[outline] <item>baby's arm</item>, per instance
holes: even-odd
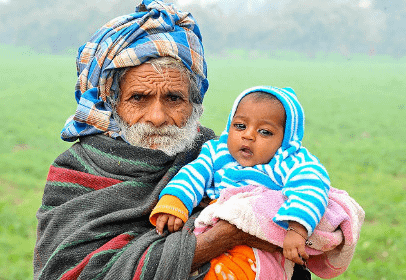
[[[189,213],[198,205],[204,196],[208,188],[212,186],[214,170],[213,161],[215,147],[210,140],[204,144],[199,155],[195,160],[184,166],[180,170],[171,180],[161,192],[159,196],[161,198],[166,195],[170,195],[178,197],[186,207]]]
[[[322,165],[312,164],[306,164],[292,171],[283,187],[282,192],[287,198],[276,214],[273,220],[282,227],[287,228],[293,228],[289,230],[285,238],[283,248],[285,257],[299,264],[304,264],[303,260],[309,258],[304,249],[306,244],[307,237],[311,235],[324,214],[328,204],[328,195],[330,187],[330,182],[327,173]]]
[[[198,205],[204,196],[206,188],[211,185],[213,178],[213,164],[211,151],[214,150],[210,140],[203,145],[200,155],[195,160],[181,168],[180,170],[172,179],[161,192],[159,196],[160,200],[151,213],[150,218],[151,223],[156,226],[157,231],[160,235],[167,224],[170,232],[179,230],[187,220],[194,207]],[[157,220],[159,216],[159,225]]]
[[[165,225],[167,225],[169,232],[174,232],[179,230],[183,227],[184,223],[183,220],[173,215],[164,213],[159,213],[155,215],[157,215],[156,224],[156,229],[158,234],[162,236]]]
[[[294,221],[290,221],[288,230],[283,243],[283,251],[284,257],[298,264],[303,265],[305,259],[306,261],[309,257],[305,250],[305,247],[308,234],[306,228],[302,225]]]
[[[161,235],[166,225],[169,231],[173,232],[177,231],[182,228],[184,224],[188,219],[188,210],[184,205],[181,200],[174,196],[166,195],[160,199],[150,215],[150,222],[156,227],[157,233]]]

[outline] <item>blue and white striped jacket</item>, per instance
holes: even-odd
[[[197,159],[182,168],[178,173],[163,190],[160,195],[173,195],[180,199],[191,214],[193,207],[197,206],[205,194],[212,199],[217,199],[222,189],[247,185],[262,185],[274,190],[281,190],[287,199],[279,210],[274,220],[277,224],[286,229],[289,221],[297,221],[307,229],[309,237],[324,214],[328,201],[328,194],[330,187],[330,180],[326,170],[316,157],[301,145],[304,129],[304,112],[293,90],[289,88],[281,88],[259,86],[251,88],[240,94],[236,100],[229,116],[226,128],[218,140],[210,140],[203,145],[201,152]],[[268,164],[257,165],[252,167],[243,167],[232,157],[227,148],[228,133],[231,121],[242,98],[248,94],[257,91],[266,92],[277,97],[284,106],[286,114],[286,122],[284,136],[282,144]]]

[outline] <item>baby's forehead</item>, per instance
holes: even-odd
[[[244,101],[252,101],[252,103],[255,103],[255,106],[260,106],[267,103],[267,101],[273,102],[279,104],[283,107],[283,105],[281,101],[274,95],[268,92],[256,91],[257,92],[253,92],[246,95],[241,99],[238,106],[243,102],[244,104]]]
[[[233,120],[240,119],[261,119],[267,122],[275,122],[279,123],[283,127],[285,127],[286,121],[286,113],[283,104],[273,95],[270,99],[264,96],[272,96],[266,92],[265,94],[249,94],[243,97],[240,101],[232,117]]]
[[[257,92],[250,93],[243,97],[240,101],[236,109],[236,113],[240,107],[246,106],[255,107],[269,106],[269,102],[278,106],[285,113],[285,117],[286,115],[285,109],[283,104],[276,96],[266,92],[259,92],[261,91]]]

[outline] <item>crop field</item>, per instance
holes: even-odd
[[[201,123],[213,129],[219,135],[225,125],[228,114],[235,97],[246,88],[257,85],[271,85],[279,87],[292,87],[296,92],[305,110],[306,118],[304,145],[321,160],[328,170],[334,187],[346,190],[365,210],[366,217],[354,257],[348,270],[336,279],[406,279],[406,78],[406,58],[397,60],[387,57],[354,55],[350,60],[335,56],[317,56],[311,59],[295,54],[280,53],[271,57],[255,58],[245,53],[234,51],[223,57],[209,56],[208,63],[210,87],[204,102],[205,112]],[[56,56],[32,53],[28,48],[15,49],[0,45],[0,106],[3,119],[0,126],[0,280],[32,279],[32,267],[33,249],[36,238],[36,212],[41,204],[41,197],[48,169],[52,161],[72,144],[61,141],[59,133],[66,119],[75,112],[74,87],[76,80],[75,56]]]

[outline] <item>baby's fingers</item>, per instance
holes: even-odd
[[[178,231],[179,230],[183,227],[184,223],[182,220],[183,219],[177,218],[176,218],[174,222],[174,231]]]
[[[298,248],[298,252],[301,257],[305,260],[309,259],[309,255],[307,254],[305,250],[305,246],[299,246]]]
[[[175,221],[176,217],[172,215],[170,215],[168,219],[167,225],[168,227],[169,232],[175,232],[174,225],[175,225]]]
[[[300,257],[296,248],[292,248],[294,249],[289,249],[283,250],[284,257],[298,264],[303,265],[304,265],[304,262],[301,257]]]
[[[163,230],[168,221],[169,217],[168,215],[162,214],[163,215],[159,215],[156,221],[156,229],[158,234],[161,235],[163,234]]]

